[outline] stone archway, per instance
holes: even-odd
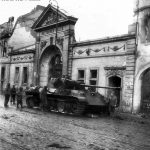
[[[121,87],[121,82],[122,82],[120,77],[116,76],[110,76],[108,79],[108,86],[113,87]],[[120,90],[116,89],[112,89],[117,97],[117,106],[121,105],[120,104],[121,95]]]
[[[119,67],[115,67],[111,66],[113,67],[106,67],[104,68],[105,70],[107,80],[107,84],[106,84],[107,86],[116,87],[120,87],[121,89],[117,89],[116,88],[115,93],[118,98],[118,100],[117,105],[119,106],[121,102],[123,95],[121,94],[123,94],[122,90],[121,90],[123,87],[123,80],[125,72],[126,67],[121,67],[117,66]],[[107,95],[108,96],[110,94],[111,90],[108,90]]]
[[[141,105],[142,89],[141,91],[142,87],[142,80],[143,76],[147,69],[148,70],[150,68],[150,64],[147,64],[143,66],[136,74],[134,84],[134,91],[133,106],[133,111],[131,112],[136,113],[140,112],[141,106]]]
[[[147,69],[143,72],[143,73],[141,77],[141,99],[140,112],[145,113],[150,113],[150,68],[149,68]]]
[[[60,77],[61,75],[62,65],[61,60],[62,56],[61,52],[58,47],[54,46],[55,45],[51,45],[47,47],[46,47],[42,54],[40,58],[40,66],[39,81],[39,85],[42,86],[49,85],[50,79],[53,77],[58,77],[58,73]]]

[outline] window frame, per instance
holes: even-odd
[[[21,67],[20,66],[15,66],[14,81],[15,84],[19,84],[19,81],[20,81],[20,75],[22,75],[20,74],[21,73]],[[19,79],[18,80],[16,79],[16,68],[19,68]],[[16,82],[17,81],[17,82]]]
[[[2,66],[1,69],[1,81],[4,82],[6,77],[6,66]]]
[[[95,87],[96,85],[97,87],[99,80],[99,68],[97,67],[93,67],[89,69],[89,81],[89,85],[91,85],[93,84],[90,84],[90,81],[96,81]],[[97,77],[95,78],[91,78],[91,71],[93,70],[97,70]]]
[[[77,81],[83,81],[84,85],[86,81],[86,69],[84,68],[78,68],[77,71]],[[83,78],[79,78],[79,71],[84,71],[84,77]]]
[[[22,84],[24,85],[28,85],[29,77],[29,67],[27,66],[23,66],[22,69]],[[25,84],[24,79],[24,68],[27,68],[27,82]]]

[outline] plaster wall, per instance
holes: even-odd
[[[18,23],[15,30],[14,31],[14,32],[11,38],[9,39],[8,44],[11,48],[12,46],[14,50],[16,50],[20,48],[35,44],[35,40],[36,42],[35,38],[31,33],[31,29],[28,27],[22,26],[22,25]]]
[[[16,55],[11,57],[10,73],[10,84],[12,85],[14,84],[19,87],[20,86],[29,86],[32,82],[33,84],[33,65],[34,55],[32,54],[23,54],[21,55]],[[23,84],[23,67],[27,67],[28,69],[28,82],[27,84]],[[19,67],[19,79],[18,83],[15,83],[15,68],[18,67]]]
[[[98,81],[97,85],[100,86],[104,86],[104,87],[108,86],[108,77],[118,75],[121,79],[121,86],[122,88],[121,93],[120,110],[126,112],[131,112],[132,110],[133,104],[133,91],[134,93],[133,87],[134,83],[135,59],[134,51],[135,53],[135,38],[132,39],[130,39],[122,41],[113,41],[113,42],[90,44],[93,43],[89,41],[87,45],[81,44],[83,45],[73,47],[73,51],[72,72],[72,79],[74,80],[78,80],[78,70],[80,69],[84,69],[85,71],[85,84],[89,85],[90,73],[90,69],[98,69]],[[106,95],[106,90],[102,89],[97,90],[101,93],[101,94]],[[117,71],[117,73],[113,70],[110,69],[113,68],[121,68],[123,69]],[[105,69],[108,67],[110,70]]]
[[[43,11],[44,8],[38,8],[38,5],[37,8],[34,10],[33,10],[29,13],[19,17],[17,21],[16,22],[14,29],[14,31],[11,37],[8,42],[8,44],[11,48],[12,46],[14,51],[15,50],[31,45],[35,44],[36,40],[35,37],[36,39],[36,34],[31,28],[36,19],[38,18]]]
[[[12,85],[16,85],[17,87],[22,86],[29,86],[32,82],[33,84],[33,63],[20,63],[16,64],[11,64],[10,72],[11,72],[10,80],[10,84]],[[28,69],[28,84],[25,85],[22,83],[23,79],[23,67],[27,67]],[[20,74],[18,83],[15,83],[15,68],[18,67],[19,67],[19,74]]]

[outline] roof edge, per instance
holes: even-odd
[[[80,46],[89,45],[90,43],[90,45],[102,43],[105,43],[119,41],[124,41],[129,39],[133,39],[136,38],[136,34],[122,34],[124,35],[117,36],[107,37],[98,39],[90,40],[83,41],[74,43],[75,44],[71,44],[71,46]]]

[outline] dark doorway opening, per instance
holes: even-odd
[[[112,76],[108,78],[108,86],[113,87],[121,87],[121,78],[117,76]],[[111,91],[113,90],[114,92],[117,97],[117,106],[121,105],[120,104],[120,100],[121,94],[120,89],[113,89]]]
[[[62,77],[62,58],[60,54],[57,54],[53,56],[50,63],[51,63],[51,69],[49,71],[49,75],[50,73],[52,78],[57,78]]]
[[[143,113],[150,113],[150,68],[146,70],[143,75],[142,79],[141,94],[141,110],[139,110]]]

